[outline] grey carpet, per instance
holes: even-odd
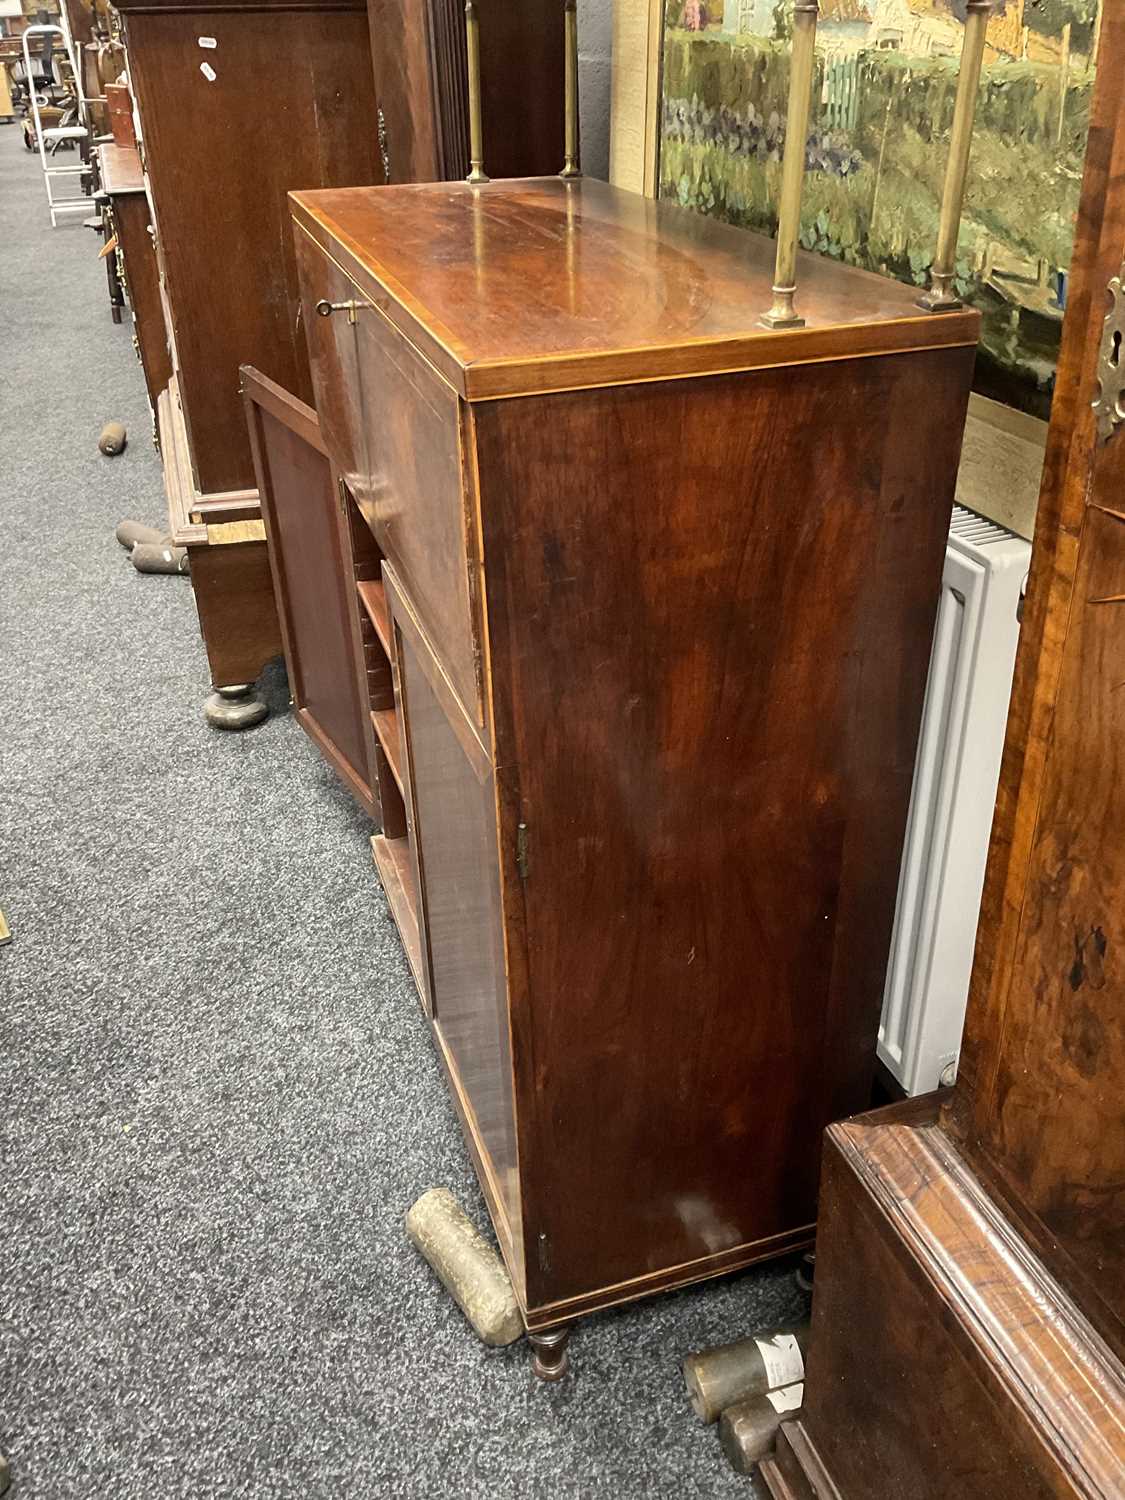
[[[200,717],[207,675],[187,580],[135,575],[112,534],[120,517],[162,520],[161,477],[129,326],[110,323],[96,236],[75,222],[51,231],[36,162],[11,126],[0,130],[0,796],[0,899],[16,938],[0,955],[0,1435],[21,1497],[278,1496],[702,1496],[749,1494],[688,1410],[676,1363],[687,1350],[802,1311],[790,1262],[589,1319],[573,1336],[574,1375],[555,1388],[532,1383],[525,1348],[486,1352],[403,1237],[402,1211],[428,1185],[448,1183],[482,1225],[486,1218],[368,853],[369,828],[287,712],[283,677],[272,678],[273,718],[242,737],[211,732]],[[103,459],[94,446],[104,419],[124,419],[131,442],[121,458]]]

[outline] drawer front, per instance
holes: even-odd
[[[302,262],[303,298],[318,411],[324,437],[385,557],[393,564],[411,598],[463,706],[478,726],[482,723],[478,625],[469,583],[477,552],[462,473],[461,411],[459,398],[330,257],[297,226]],[[352,323],[343,309],[323,318],[314,311],[319,300],[363,302]]]

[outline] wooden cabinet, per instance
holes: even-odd
[[[239,367],[246,363],[306,406],[312,402],[307,333],[315,342],[321,330],[302,326],[294,242],[288,232],[287,190],[439,177],[459,167],[468,134],[462,8],[434,0],[403,6],[371,0],[371,27],[364,0],[250,0],[233,6],[221,0],[120,0],[131,82],[141,123],[141,147],[158,241],[163,306],[173,367],[159,392],[160,427],[172,533],[187,546],[213,684],[250,682],[283,644],[274,601],[262,580],[270,578],[252,457],[239,390]],[[542,0],[520,5],[490,4],[483,21],[492,138],[499,159],[513,172],[543,171],[561,155],[563,25],[561,8]],[[204,549],[226,543],[233,524],[241,526],[237,551],[211,558]],[[325,429],[340,438],[344,424],[328,410]]]
[[[282,645],[239,385],[239,364],[248,362],[306,402],[311,390],[285,196],[294,183],[323,185],[377,182],[381,176],[366,13],[361,0],[322,0],[296,8],[276,0],[253,0],[237,6],[188,4],[183,0],[120,0],[130,79],[141,124],[141,148],[157,239],[162,302],[173,367],[157,402],[172,537],[189,548],[192,579],[213,685],[250,684]]]
[[[1125,221],[1125,15],[1107,11],[1103,21],[1084,179],[1034,545],[959,1073],[953,1092],[836,1125],[829,1131],[804,1413],[782,1429],[777,1453],[763,1468],[775,1500],[881,1500],[889,1493],[925,1500],[1121,1497],[1125,1492],[1125,815],[1125,785],[1119,765],[1125,727],[1121,664],[1125,650],[1125,435],[1120,428],[1124,384],[1116,351],[1125,325],[1120,300]]]
[[[772,273],[771,243],[599,184],[554,179],[294,194],[295,234],[323,440],[344,479],[349,533],[382,566],[357,587],[394,675],[394,713],[376,713],[384,829],[373,845],[530,1330],[552,1329],[592,1310],[808,1244],[815,1216],[820,1133],[827,1122],[864,1105],[868,1093],[924,682],[978,322],[971,312],[925,315],[899,285],[816,259],[802,265],[803,329],[762,329]]]

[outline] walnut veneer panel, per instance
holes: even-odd
[[[1099,440],[1094,404],[1099,394],[1099,362],[1110,279],[1120,275],[1125,237],[1125,100],[1118,82],[1125,64],[1125,14],[1105,13],[1063,338],[985,890],[958,1085],[946,1123],[978,1170],[987,1175],[1044,1257],[1120,1357],[1125,1358],[1125,837],[1125,698],[1121,690],[1125,652],[1125,433]],[[1119,397],[1110,373],[1108,397]]]
[[[159,275],[155,246],[150,230],[150,211],[142,184],[141,188],[106,189],[111,195],[113,227],[118,236],[125,272],[125,288],[134,320],[136,339],[150,401],[154,409],[159,396],[168,384],[173,372],[160,296]]]

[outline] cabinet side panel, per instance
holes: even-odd
[[[185,12],[126,15],[130,71],[144,128],[146,158],[179,361],[181,393],[196,482],[204,494],[253,487],[253,469],[239,392],[238,366],[247,362],[307,402],[311,394],[286,196],[289,189],[368,184],[381,177],[365,11],[203,9]],[[201,34],[216,40],[204,54],[196,42]]]
[[[911,773],[973,353],[954,350],[501,402],[475,408],[498,764],[512,820],[526,823],[522,896],[527,948],[513,965],[513,1029],[531,1306],[579,1295],[798,1229],[814,1220],[820,1135],[829,1119],[864,1106],[869,1088]]]

